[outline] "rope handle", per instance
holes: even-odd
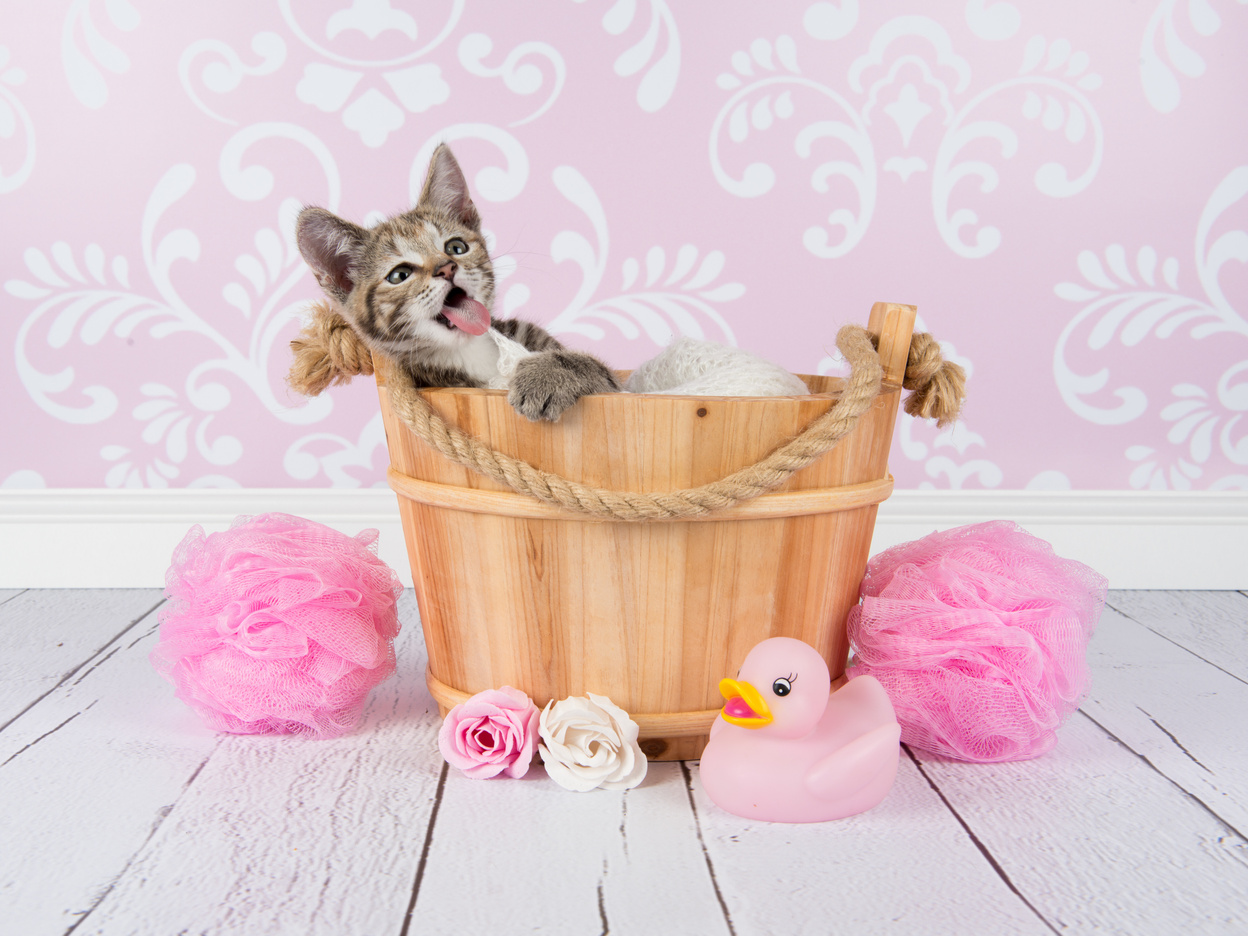
[[[771,491],[831,449],[851,431],[879,393],[882,371],[874,338],[860,325],[846,325],[838,332],[837,345],[852,368],[850,376],[837,402],[796,436],[754,464],[743,467],[720,480],[697,487],[658,494],[598,489],[541,469],[499,451],[445,422],[418,392],[405,368],[391,367],[387,387],[393,410],[416,436],[449,459],[516,491],[570,511],[607,519],[631,521],[702,516]],[[292,346],[296,356],[289,380],[293,388],[313,395],[332,383],[349,381],[356,366],[359,373],[372,373],[371,355],[341,318],[323,303],[314,311],[313,320]],[[906,412],[945,424],[957,417],[964,394],[963,369],[942,359],[938,344],[928,334],[913,335],[903,385],[912,392],[905,405]]]

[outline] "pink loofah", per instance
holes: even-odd
[[[902,727],[901,741],[925,750],[967,761],[994,762],[1034,758],[1056,744],[1056,728],[1080,703],[1090,683],[1085,652],[1105,602],[1107,579],[1079,562],[1058,558],[1048,544],[1007,521],[993,521],[940,532],[887,550],[871,559],[861,588],[862,602],[848,615],[849,640],[855,652],[848,675],[874,675],[887,689]]]
[[[393,641],[399,630],[395,601],[403,589],[393,571],[375,555],[376,530],[366,530],[352,538],[323,525],[289,515],[272,513],[250,518],[239,518],[228,531],[208,535],[196,524],[178,546],[166,576],[167,606],[160,612],[160,638],[150,657],[155,668],[175,685],[177,696],[191,706],[212,729],[243,734],[291,733],[333,738],[355,728],[370,690],[395,672]]]

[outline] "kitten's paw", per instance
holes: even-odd
[[[508,400],[515,410],[531,421],[545,420],[555,421],[581,397],[591,394],[618,391],[620,387],[611,371],[591,355],[564,350],[557,350],[533,355],[520,361],[510,380]]]

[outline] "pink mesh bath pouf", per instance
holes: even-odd
[[[993,521],[940,532],[889,549],[872,558],[861,588],[862,603],[850,611],[847,630],[854,653],[847,675],[871,674],[884,685],[895,708],[903,742],[924,750],[967,761],[992,762],[1028,759],[1050,750],[1056,744],[1056,729],[1079,705],[1090,683],[1085,652],[1106,600],[1107,579],[1081,563],[1056,557],[1050,545],[1008,521]]]
[[[395,601],[403,589],[394,572],[375,555],[376,529],[350,537],[318,523],[282,513],[237,519],[228,531],[207,535],[196,524],[178,546],[166,576],[167,607],[160,612],[160,638],[150,657],[155,668],[175,685],[177,694],[213,729],[240,734],[304,734],[326,738],[340,735],[356,727],[369,691],[396,671],[393,641],[399,630]]]

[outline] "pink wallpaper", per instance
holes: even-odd
[[[891,466],[902,488],[1248,489],[1248,4],[1243,0],[1002,0],[755,3],[751,0],[345,0],[185,3],[144,0],[63,0],[8,8],[0,21],[0,338],[6,350],[0,481],[7,486],[354,486],[383,484],[386,455],[373,387],[363,380],[306,404],[284,389],[288,342],[316,288],[290,241],[294,212],[312,202],[361,221],[408,207],[434,144],[449,139],[470,178],[502,275],[496,314],[527,316],[621,368],[635,365],[680,332],[743,345],[802,373],[832,370],[837,325],[864,319],[873,299],[917,303],[923,323],[972,374],[965,421],[952,432],[903,419]]]

